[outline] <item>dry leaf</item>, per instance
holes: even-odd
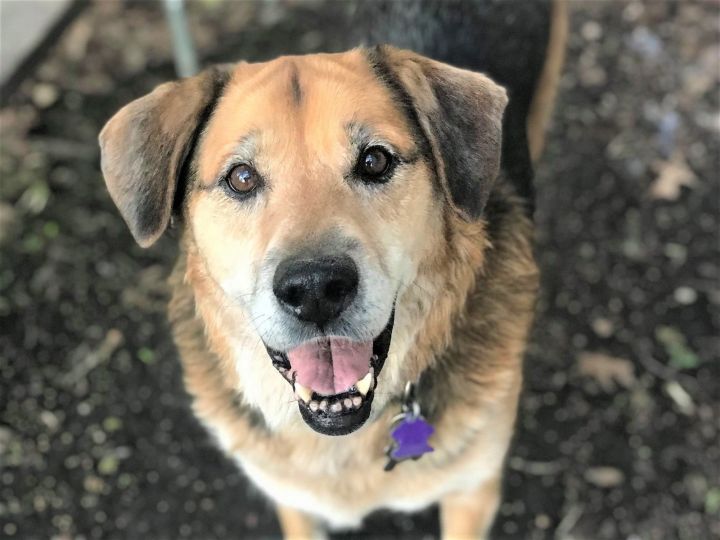
[[[628,360],[610,356],[600,353],[592,353],[586,352],[579,355],[579,371],[581,375],[590,377],[597,381],[604,391],[609,392],[614,391],[616,383],[625,388],[629,388],[633,386],[636,380],[634,373],[634,365]]]
[[[680,195],[682,186],[691,188],[698,184],[698,179],[685,160],[680,154],[676,154],[669,160],[656,162],[653,166],[658,175],[650,187],[649,192],[651,198],[656,199],[670,200],[672,201],[677,200]]]
[[[667,381],[664,386],[664,390],[675,403],[680,411],[685,415],[690,416],[694,414],[696,408],[691,396],[687,392],[677,381]]]
[[[602,488],[609,488],[617,486],[624,482],[625,476],[623,472],[615,467],[603,466],[596,467],[591,467],[586,470],[584,475],[587,482]]]

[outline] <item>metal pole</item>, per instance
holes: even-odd
[[[164,5],[169,26],[171,31],[176,72],[179,77],[188,77],[196,74],[199,70],[197,57],[187,21],[185,10],[184,0],[164,0]]]

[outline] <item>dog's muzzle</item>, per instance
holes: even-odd
[[[312,338],[287,350],[279,351],[265,345],[274,365],[295,390],[302,418],[312,429],[327,435],[342,435],[357,430],[368,418],[378,377],[388,354],[394,318],[391,314],[384,328],[376,338],[368,341],[359,341],[333,333],[331,329],[343,318],[356,297],[360,281],[358,268],[352,258],[343,254],[309,257],[295,257],[284,260],[276,268],[273,280],[273,292],[278,303],[284,311],[307,328],[312,328]]]

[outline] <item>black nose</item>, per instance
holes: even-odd
[[[273,281],[273,291],[282,306],[301,320],[322,326],[338,316],[351,302],[356,294],[359,280],[357,268],[352,259],[346,256],[310,259],[287,259],[278,265]]]

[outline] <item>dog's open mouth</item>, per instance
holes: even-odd
[[[345,435],[357,430],[369,417],[377,379],[387,357],[391,339],[394,313],[385,328],[373,341],[357,342],[338,337],[328,337],[304,343],[286,352],[282,352],[266,347],[275,367],[293,387],[302,418],[313,430],[326,435]]]

